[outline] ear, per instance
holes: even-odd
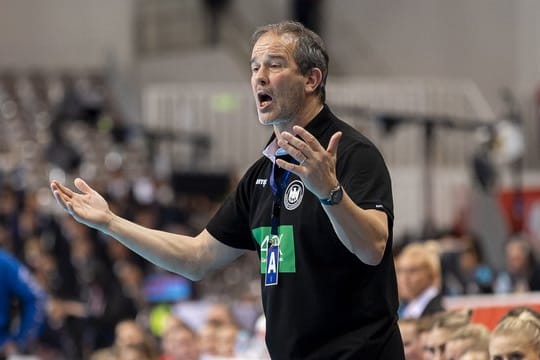
[[[312,68],[306,77],[305,88],[306,93],[314,93],[317,88],[318,88],[322,81],[322,71],[318,68]]]

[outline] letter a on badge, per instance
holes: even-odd
[[[279,254],[279,246],[274,244],[268,248],[267,253],[266,265],[265,282],[265,286],[277,285],[278,281]]]

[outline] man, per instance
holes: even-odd
[[[27,349],[37,337],[40,329],[44,321],[45,313],[45,295],[42,289],[39,287],[26,267],[15,258],[5,251],[0,249],[0,357],[7,355],[14,354],[20,350]],[[14,313],[14,303],[18,303],[20,307],[19,313]]]
[[[267,322],[266,340],[271,357],[277,359],[403,359],[403,348],[397,324],[397,290],[391,250],[392,246],[393,209],[390,178],[382,156],[370,141],[333,115],[324,102],[328,57],[323,43],[319,36],[295,22],[284,22],[259,28],[252,37],[251,83],[260,123],[273,126],[274,132],[261,158],[254,163],[205,229],[194,238],[147,229],[119,217],[111,212],[103,198],[79,178],[74,183],[83,194],[76,193],[55,181],[51,185],[58,202],[77,220],[107,233],[156,264],[196,280],[237,258],[247,250],[257,251],[261,260],[261,279],[263,304]]]
[[[423,243],[413,243],[406,246],[399,255],[396,260],[396,264],[400,297],[403,302],[400,314],[400,318],[418,318],[427,315],[433,314],[444,310],[440,289],[441,279],[441,270],[439,256],[427,245]]]

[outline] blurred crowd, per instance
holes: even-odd
[[[23,269],[28,270],[28,276],[14,278],[12,299],[0,311],[11,314],[4,324],[0,313],[0,353],[13,352],[36,354],[42,359],[88,359],[96,350],[111,347],[119,332],[131,325],[119,326],[126,320],[133,321],[151,335],[157,343],[162,341],[161,325],[165,320],[164,315],[173,314],[175,303],[193,301],[198,304],[199,321],[184,322],[181,328],[198,337],[204,321],[213,304],[226,305],[231,314],[227,327],[231,335],[242,334],[242,351],[247,351],[252,338],[256,339],[256,322],[261,313],[256,255],[243,257],[233,264],[197,283],[181,278],[171,280],[171,275],[143,260],[119,243],[74,221],[60,212],[47,185],[52,178],[68,183],[80,175],[107,197],[113,211],[145,226],[192,234],[199,232],[216,209],[224,195],[213,191],[199,192],[179,191],[173,182],[174,177],[157,166],[144,131],[124,120],[103,73],[81,71],[60,73],[7,71],[0,74],[0,235],[0,248],[7,253],[7,265],[14,275]],[[26,317],[34,317],[34,327],[39,323],[39,331],[27,331]],[[223,176],[215,178],[228,180],[216,188],[228,189],[232,181]],[[7,342],[2,336],[7,333],[18,334]],[[169,306],[159,314],[155,309],[164,304]],[[37,312],[30,314],[24,312],[33,307]],[[212,328],[215,332],[222,327],[220,323]],[[11,290],[1,289],[7,295]]]
[[[416,318],[406,318],[399,321],[400,330],[403,338],[406,360],[502,360],[510,359],[533,360],[540,359],[540,313],[532,309],[523,307],[513,309],[506,313],[493,330],[489,330],[485,325],[471,322],[470,311],[451,311],[441,312]]]
[[[201,231],[221,201],[220,194],[182,192],[156,159],[144,131],[124,119],[105,77],[93,72],[53,73],[35,72],[0,72],[0,247],[6,254],[6,266],[1,263],[3,294],[12,296],[3,304],[0,296],[0,352],[5,356],[12,353],[32,354],[42,359],[268,359],[264,343],[265,322],[260,304],[258,262],[255,253],[244,257],[197,284],[181,278],[168,287],[165,280],[155,285],[155,279],[168,279],[169,274],[145,261],[116,241],[77,223],[60,212],[48,188],[51,178],[69,183],[78,175],[107,197],[113,211],[144,226],[192,234]],[[408,359],[488,359],[488,351],[501,351],[503,339],[520,334],[516,351],[540,353],[540,321],[534,309],[519,308],[508,314],[492,332],[481,324],[472,324],[469,312],[452,312],[445,309],[443,297],[455,295],[528,292],[540,290],[540,267],[530,243],[524,235],[511,236],[505,247],[506,264],[489,264],[483,257],[484,241],[465,231],[448,231],[429,239],[418,236],[407,239],[396,239],[395,257],[400,299],[400,324]],[[233,176],[223,188],[234,186]]]
[[[506,265],[502,271],[496,271],[483,261],[481,245],[476,238],[469,236],[456,237],[446,234],[438,239],[409,243],[395,251],[395,260],[400,300],[399,321],[407,360],[441,360],[540,359],[540,314],[535,308],[522,306],[511,309],[498,322],[494,329],[489,329],[479,318],[475,324],[472,320],[474,309],[450,310],[446,308],[444,298],[457,295],[501,293],[502,294],[521,293],[536,291],[540,288],[539,276],[540,270],[529,242],[521,236],[511,237],[505,247]]]

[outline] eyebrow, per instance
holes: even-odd
[[[285,56],[281,55],[269,55],[265,57],[268,59],[266,60],[287,60],[287,58]],[[252,64],[257,63],[259,62],[254,59],[256,58],[252,58],[250,62]]]

